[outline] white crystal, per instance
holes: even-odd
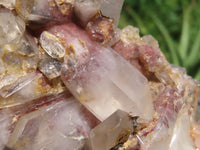
[[[91,128],[90,124],[93,122],[88,119],[86,121],[86,115],[82,105],[72,98],[70,99],[66,99],[60,102],[51,105],[30,113],[24,116],[18,121],[16,126],[14,130],[9,139],[7,146],[15,149],[16,150],[36,150],[43,149],[54,150],[58,149],[59,150],[68,149],[72,150],[77,149],[84,147],[85,141]]]
[[[66,52],[65,60],[62,65],[61,74],[62,79],[65,84],[75,97],[91,111],[99,120],[103,121],[118,109],[125,111],[135,116],[140,116],[145,119],[151,119],[153,111],[152,99],[147,79],[139,71],[120,56],[112,49],[108,47],[107,48],[97,44],[96,42],[91,41],[84,31],[73,24],[69,23],[70,24],[59,25],[52,28],[47,31],[65,40],[68,45]]]
[[[4,9],[0,9],[0,40],[0,45],[16,42],[18,42],[22,35],[23,35],[25,28],[25,24],[22,19],[13,15],[10,11]]]
[[[93,129],[91,131],[89,136],[90,144],[92,150],[109,150],[114,147],[118,144],[120,144],[126,141],[131,133],[133,132],[133,121],[130,116],[126,112],[119,110],[118,110],[109,117],[104,121]]]

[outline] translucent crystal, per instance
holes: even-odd
[[[118,109],[128,112],[134,116],[136,115],[146,119],[151,119],[153,110],[152,103],[151,95],[148,84],[147,80],[137,69],[132,66],[120,56],[114,52],[111,48],[105,48],[90,40],[83,30],[72,24],[67,24],[63,25],[59,25],[50,29],[49,32],[63,39],[69,45],[66,51],[68,53],[65,57],[65,61],[62,66],[61,75],[63,81],[68,88],[77,99],[83,104],[100,120],[104,120],[108,117],[114,112]],[[104,111],[101,109],[104,108]]]
[[[133,132],[133,121],[130,116],[126,112],[119,110],[118,110],[100,124],[93,129],[91,131],[89,136],[90,144],[92,150],[109,150],[117,145],[122,143],[126,141],[131,133]]]
[[[61,62],[55,59],[48,57],[47,57],[43,59],[39,62],[39,69],[47,78],[52,79],[57,77],[60,76],[61,66]]]
[[[65,53],[65,49],[66,49],[62,43],[61,39],[58,38],[52,34],[46,31],[45,31],[41,34],[40,38],[40,42],[43,49],[53,58],[60,58],[64,57]]]
[[[102,0],[100,9],[103,15],[114,19],[114,23],[116,27],[118,24],[119,19],[120,15],[120,14],[124,0]]]
[[[23,58],[21,56],[14,52],[9,52],[5,54],[3,58],[4,63],[9,66],[16,68],[20,68],[22,65]]]
[[[23,78],[28,78],[24,82],[16,81],[8,86],[5,87],[0,90],[2,95],[8,96],[5,98],[0,98],[1,103],[0,104],[0,109],[2,108],[14,106],[19,105],[21,105],[27,102],[31,102],[31,101],[40,97],[51,95],[56,95],[61,93],[64,91],[66,92],[64,93],[69,93],[63,85],[63,83],[59,80],[58,79],[53,81],[54,82],[49,83],[45,76],[40,73],[37,72],[36,75],[26,74],[30,76],[20,77]],[[12,87],[14,91],[11,90]],[[8,91],[5,90],[8,89]]]
[[[114,23],[116,27],[117,26],[119,19],[120,14],[123,3],[124,0],[89,0],[81,1],[83,0],[76,0],[75,5],[75,12],[82,24],[82,25],[86,25],[89,20],[93,18],[100,10],[103,15],[108,17],[112,19],[114,19]]]
[[[169,149],[172,150],[179,150],[177,149],[186,150],[195,150],[195,148],[192,140],[190,136],[190,129],[191,127],[188,109],[188,107],[183,107],[181,111],[180,111],[175,124],[173,131],[173,135],[170,142]]]
[[[16,42],[20,39],[24,32],[25,28],[25,24],[21,18],[15,16],[9,11],[5,9],[0,9],[0,40],[0,45],[5,44],[11,43],[12,42]]]
[[[96,14],[99,10],[101,4],[101,0],[86,0],[84,1],[80,0],[76,0],[75,3],[75,12],[77,17],[79,18],[83,25],[86,25],[89,20],[96,15]]]
[[[17,44],[15,48],[16,50],[17,48],[18,53],[19,53],[24,56],[29,56],[33,55],[34,52],[33,49],[25,37],[20,40],[20,43]]]
[[[20,77],[17,81],[10,85],[3,87],[5,88],[0,89],[0,95],[5,98],[8,97],[21,89],[25,86],[29,84],[31,81],[35,79],[36,75],[35,71],[34,73],[26,74],[28,75]]]
[[[31,112],[20,118],[20,119],[17,123],[15,128],[8,141],[7,146],[15,149],[16,150],[37,150],[41,149],[56,150],[71,149],[69,150],[79,149],[83,148],[85,144],[85,140],[87,137],[89,132],[97,120],[93,117],[90,113],[84,109],[82,105],[72,98],[70,99],[65,99],[57,103],[54,103],[49,106],[43,107],[36,111]]]
[[[2,150],[5,145],[7,144],[9,136],[10,136],[10,132],[9,129],[10,125],[12,122],[12,120],[13,114],[9,111],[5,109],[4,110],[0,110],[0,132],[1,130],[0,135],[0,149]]]

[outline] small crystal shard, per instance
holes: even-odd
[[[39,69],[47,78],[52,79],[57,77],[60,76],[61,66],[61,62],[55,59],[49,57],[42,59],[39,63]]]
[[[64,57],[65,53],[65,49],[66,49],[62,43],[61,39],[58,38],[52,34],[46,31],[45,31],[41,34],[40,38],[40,42],[43,49],[53,58],[60,58]]]
[[[15,16],[8,10],[4,9],[0,9],[0,40],[0,45],[7,44],[13,42],[18,42],[19,38],[20,39],[24,32],[25,28],[25,24],[21,18]]]
[[[133,121],[130,116],[126,112],[119,110],[118,110],[115,112],[109,117],[100,124],[93,129],[91,131],[89,136],[90,144],[92,150],[109,150],[117,145],[126,141],[128,137],[133,131]]]

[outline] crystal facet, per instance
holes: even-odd
[[[40,38],[40,42],[43,49],[53,58],[60,58],[64,57],[65,53],[65,49],[66,49],[62,43],[62,41],[61,41],[55,36],[50,33],[49,33],[45,31],[41,34]]]
[[[123,143],[127,140],[129,136],[133,131],[133,121],[130,116],[126,112],[119,110],[118,110],[115,112],[109,117],[100,124],[90,131],[89,139],[90,141],[90,145],[92,150],[109,150],[117,145],[121,143]]]

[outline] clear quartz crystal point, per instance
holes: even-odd
[[[101,47],[102,49],[92,54],[87,63],[77,68],[77,62],[70,61],[69,57],[63,66],[63,80],[72,93],[99,119],[103,121],[118,109],[124,110],[132,115],[136,115],[146,119],[151,119],[153,110],[152,105],[152,101],[150,91],[148,85],[147,80],[137,69],[132,66],[121,57],[117,54],[111,49]],[[71,73],[69,70],[69,68],[74,62],[76,69]],[[71,76],[67,79],[66,83],[66,76]],[[67,74],[65,77],[65,73]]]
[[[93,129],[91,131],[89,135],[89,141],[90,149],[93,150],[109,150],[114,147],[121,143],[125,142],[129,136],[133,131],[133,121],[130,116],[126,112],[119,110],[118,110],[115,112],[109,117],[100,124]]]
[[[152,99],[147,79],[139,71],[120,56],[112,49],[108,47],[103,47],[92,41],[89,38],[82,30],[71,24],[59,26],[52,28],[49,32],[53,33],[60,37],[66,40],[68,47],[66,51],[67,53],[64,59],[64,63],[62,64],[61,75],[62,80],[75,97],[93,113],[99,120],[103,121],[118,109],[120,109],[129,113],[134,116],[139,116],[145,119],[151,119],[153,111]],[[78,33],[73,33],[69,30],[74,30]]]

